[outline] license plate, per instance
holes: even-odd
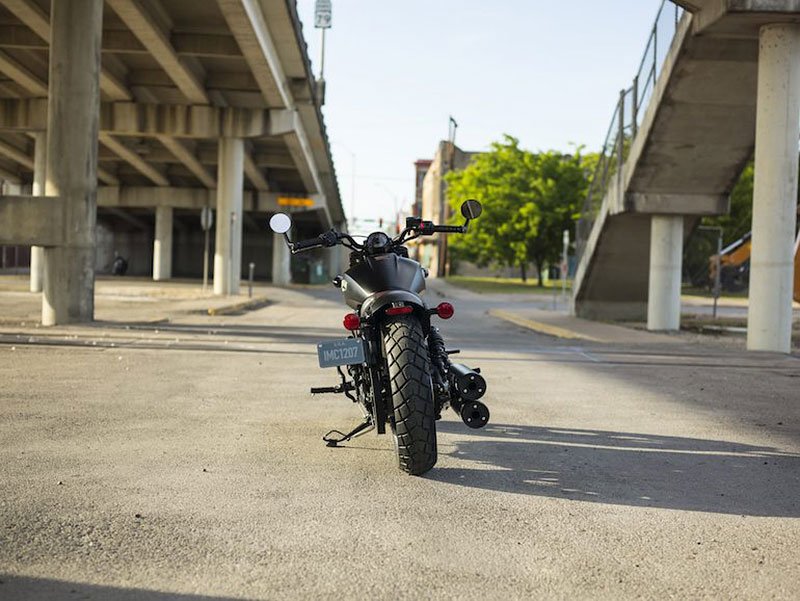
[[[318,356],[320,368],[324,368],[345,365],[360,364],[365,362],[365,355],[363,341],[357,338],[350,338],[346,339],[335,340],[318,343]]]

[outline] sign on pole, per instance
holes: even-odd
[[[200,221],[201,219],[201,226],[204,231],[209,231],[213,224],[213,210],[209,207],[205,207],[201,209]]]
[[[316,0],[315,7],[315,27],[317,28],[324,29],[331,28],[332,12],[331,0]]]
[[[209,207],[203,207],[201,211],[200,219],[202,228],[204,232],[204,244],[203,267],[203,293],[205,294],[207,289],[209,264],[210,230],[213,224],[213,210]]]

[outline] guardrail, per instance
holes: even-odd
[[[579,262],[583,254],[595,220],[613,177],[623,173],[623,167],[632,143],[638,132],[642,117],[649,102],[668,51],[676,33],[684,10],[670,0],[662,0],[637,72],[630,87],[622,90],[604,141],[576,229],[576,254]]]

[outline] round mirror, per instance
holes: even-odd
[[[287,214],[281,213],[275,213],[270,219],[269,224],[272,231],[279,234],[284,234],[290,230],[291,226],[291,218]]]
[[[470,220],[478,218],[482,212],[482,207],[480,202],[474,199],[470,199],[465,201],[461,206],[461,213],[465,218]]]

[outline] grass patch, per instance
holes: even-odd
[[[553,286],[559,293],[561,289],[561,281],[545,282],[544,287],[539,287],[537,279],[533,278],[524,283],[520,278],[478,277],[456,276],[451,276],[445,280],[451,284],[458,286],[479,294],[499,294],[512,293],[553,295]],[[571,282],[567,280],[567,289],[570,290]]]
[[[709,288],[705,287],[683,286],[681,291],[682,295],[694,296],[708,298],[713,298],[713,293]],[[736,292],[722,291],[720,298],[748,298],[748,291],[746,288],[745,290]]]

